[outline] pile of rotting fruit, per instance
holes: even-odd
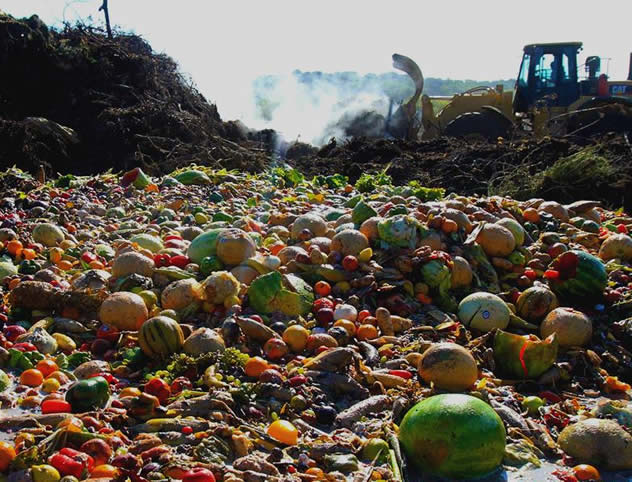
[[[598,479],[623,480],[632,468],[632,375],[631,216],[602,209],[597,202],[581,201],[566,206],[542,200],[519,202],[506,198],[445,197],[441,189],[383,184],[361,194],[341,174],[305,180],[296,170],[277,168],[255,176],[191,166],[161,178],[150,178],[138,168],[121,175],[65,176],[45,184],[30,180],[28,193],[9,188],[0,194],[1,240],[0,280],[2,284],[0,370],[0,470],[7,480],[44,482],[88,480],[279,481],[351,480],[355,481],[460,479],[470,477],[543,479],[538,470],[565,481]]]

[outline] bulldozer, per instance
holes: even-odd
[[[421,70],[413,60],[401,54],[393,54],[393,67],[408,74],[415,84],[415,94],[406,103],[402,103],[393,115],[387,118],[386,130],[394,138],[417,139],[421,130],[423,140],[436,138],[440,136],[459,137],[480,136],[491,140],[510,137],[518,132],[531,133],[540,137],[548,135],[569,135],[588,136],[609,131],[622,132],[632,131],[632,53],[630,59],[628,79],[623,81],[611,81],[601,70],[602,58],[595,56],[587,57],[584,66],[585,75],[581,79],[579,73],[582,66],[578,65],[578,55],[583,47],[581,42],[529,44],[524,47],[522,60],[513,92],[504,90],[502,85],[477,87],[450,97],[439,96],[433,97],[423,94],[424,79]],[[436,115],[432,100],[449,101]],[[421,102],[421,113],[417,108]]]

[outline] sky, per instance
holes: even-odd
[[[286,74],[294,70],[349,71],[382,73],[392,71],[391,55],[395,52],[409,56],[417,61],[426,77],[485,80],[516,78],[524,45],[529,43],[579,40],[584,42],[584,54],[610,57],[609,72],[611,78],[627,78],[629,57],[631,50],[629,20],[632,16],[632,2],[625,0],[531,0],[520,2],[509,0],[448,1],[390,0],[311,0],[109,0],[111,23],[145,38],[156,51],[167,53],[179,63],[181,70],[191,76],[202,93],[217,106],[224,119],[244,117],[244,98],[251,98],[251,81],[262,74]],[[1,9],[19,18],[36,13],[48,24],[91,18],[101,24],[104,16],[98,10],[103,0],[2,0]]]

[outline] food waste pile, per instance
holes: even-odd
[[[0,470],[7,480],[44,482],[85,480],[298,481],[460,479],[498,474],[503,478],[553,463],[552,476],[565,481],[620,477],[632,468],[632,353],[632,237],[632,217],[588,200],[566,205],[540,199],[521,202],[501,197],[465,197],[418,185],[394,186],[389,183],[353,185],[341,174],[307,179],[291,168],[275,168],[253,176],[191,165],[162,177],[150,177],[138,168],[125,173],[82,177],[66,176],[44,183],[16,171],[7,174],[0,197],[0,279],[3,298],[0,308]]]

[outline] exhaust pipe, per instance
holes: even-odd
[[[632,53],[630,53],[630,57],[629,68],[628,79],[626,80],[632,81]]]

